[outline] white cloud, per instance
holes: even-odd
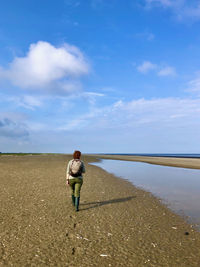
[[[43,105],[43,101],[45,97],[39,96],[26,95],[18,96],[11,96],[3,94],[0,94],[0,102],[4,103],[5,104],[6,102],[10,104],[13,107],[24,107],[24,108],[33,110],[42,106]]]
[[[157,64],[155,64],[149,61],[144,61],[142,64],[137,67],[137,70],[142,73],[145,74],[146,74],[151,71],[153,71],[159,76],[174,76],[176,75],[176,71],[174,67],[168,66],[163,67]]]
[[[158,98],[156,99],[141,99],[130,101],[129,102],[120,100],[109,106],[106,106],[102,108],[95,108],[88,113],[78,116],[72,120],[67,119],[66,122],[63,121],[61,126],[57,129],[60,130],[68,131],[75,130],[79,130],[94,131],[101,131],[111,129],[115,131],[123,131],[123,129],[134,131],[134,129],[142,127],[146,128],[151,127],[157,129],[157,127],[162,130],[168,128],[170,129],[174,127],[188,127],[196,124],[200,115],[200,99],[174,98]]]
[[[189,81],[188,86],[188,91],[196,93],[200,95],[200,72],[198,72],[196,76],[196,78],[192,79],[194,80]]]
[[[186,17],[193,18],[195,20],[196,20],[200,19],[200,1],[196,7],[187,7],[183,10],[183,14],[181,15],[180,16],[180,20],[182,17]]]
[[[142,64],[137,67],[137,70],[140,72],[146,74],[144,73],[148,73],[148,72],[157,68],[157,65],[152,63],[149,61],[144,61]]]
[[[33,108],[42,106],[42,102],[41,99],[40,99],[37,97],[32,96],[28,95],[25,95],[22,100],[22,104],[23,102],[25,106]]]
[[[92,96],[96,97],[100,96],[104,96],[104,94],[95,92],[85,92],[84,95],[88,96]]]
[[[85,117],[81,118],[73,119],[67,122],[66,124],[59,127],[58,130],[71,131],[78,129],[81,129],[87,126],[88,123],[86,119],[83,118]]]
[[[61,111],[61,108],[65,111],[70,109],[76,105],[78,104],[75,102],[80,100],[85,102],[86,101],[92,106],[96,104],[98,98],[101,98],[105,96],[105,94],[97,92],[87,91],[85,92],[73,92],[72,94],[68,95],[48,95],[44,94],[44,95],[39,94],[29,95],[27,94],[18,96],[16,95],[11,95],[1,94],[0,92],[0,102],[4,105],[7,110],[9,109],[14,110],[22,107],[23,108],[28,109],[34,111],[41,109],[41,108],[46,109],[50,106],[53,105],[58,105]]]
[[[169,7],[173,5],[173,2],[170,0],[146,0],[146,4],[149,6],[156,4],[159,4],[165,7]]]
[[[95,150],[99,146],[98,139],[99,137],[100,147],[103,150],[109,137],[110,142],[116,145],[116,142],[124,142],[131,145],[130,150],[134,143],[139,146],[145,144],[144,149],[147,149],[146,145],[150,144],[155,145],[155,149],[159,149],[159,145],[157,144],[158,138],[161,145],[164,141],[163,136],[167,139],[170,134],[171,136],[167,142],[172,149],[174,142],[174,137],[177,141],[179,135],[184,138],[184,142],[188,139],[192,140],[194,129],[197,133],[200,129],[199,119],[200,113],[200,98],[195,99],[187,98],[166,98],[144,99],[143,98],[130,101],[119,100],[110,105],[98,108],[98,105],[93,106],[88,112],[78,112],[72,113],[69,111],[59,109],[58,113],[53,114],[49,120],[39,117],[33,121],[29,117],[25,118],[20,117],[15,119],[5,114],[0,114],[0,120],[1,124],[0,135],[5,138],[8,133],[9,138],[23,140],[28,137],[30,141],[29,148],[34,140],[38,139],[43,149],[44,144],[50,151],[54,148],[63,151],[63,143],[71,145],[76,145],[78,140],[88,146],[88,150],[92,149],[91,140],[93,138]],[[55,136],[54,142],[49,141],[50,136]],[[109,142],[108,151],[112,147]],[[5,121],[6,117],[10,121]],[[46,139],[47,133],[49,137]],[[121,148],[123,152],[123,144]],[[62,102],[62,97],[59,98]],[[175,146],[181,148],[182,142],[181,146]]]
[[[46,124],[38,122],[36,122],[28,121],[27,123],[27,127],[30,132],[40,132],[44,130],[47,130],[45,131],[49,130],[50,132],[51,128],[51,127]]]
[[[74,81],[82,75],[88,74],[89,69],[89,65],[80,50],[76,47],[65,43],[64,46],[56,47],[47,42],[40,41],[35,44],[31,44],[28,52],[25,57],[16,57],[10,64],[8,69],[0,68],[0,78],[5,78],[11,81],[12,84],[19,87],[27,89],[31,88],[32,89],[50,88],[52,90],[60,90],[67,91],[74,90],[73,86],[76,88]]]
[[[177,19],[181,21],[187,19],[194,20],[192,21],[199,20],[200,18],[200,1],[198,0],[191,1],[185,0],[146,0],[146,7],[149,8],[156,6],[165,8],[169,8],[177,18]]]
[[[147,41],[151,41],[155,39],[155,35],[152,33],[146,31],[144,32],[135,34],[135,37],[141,39],[146,39]]]
[[[169,66],[162,68],[158,71],[158,75],[161,76],[175,76],[176,74],[176,72],[174,68]]]
[[[186,123],[185,119],[190,118],[197,115],[197,111],[200,115],[199,103],[200,105],[200,99],[196,100],[189,99],[169,98],[159,98],[157,99],[142,99],[134,100],[129,102],[119,101],[113,105],[113,107],[109,113],[110,125],[117,127],[121,126],[131,128],[138,127],[142,125],[150,125],[148,126],[158,125],[161,127],[168,125],[174,126],[174,122],[175,118],[185,118],[180,122],[184,124]],[[116,123],[112,123],[112,117],[117,119]]]
[[[105,96],[105,94],[94,92],[84,92],[82,95],[83,97],[87,99],[90,104],[90,105],[94,105],[96,104],[96,100],[97,98]]]

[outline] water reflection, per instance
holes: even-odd
[[[200,224],[200,170],[187,169],[183,168],[161,166],[144,163],[127,161],[113,160],[103,160],[98,163],[91,163],[102,168],[109,172],[114,174],[119,177],[127,179],[135,185],[153,193],[155,195],[162,199],[166,203],[168,203],[169,207],[173,210],[178,213],[182,213],[190,217],[190,221]]]

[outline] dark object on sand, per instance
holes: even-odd
[[[189,232],[185,232],[185,235],[189,235]]]

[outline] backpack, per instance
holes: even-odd
[[[73,160],[71,164],[70,171],[70,175],[74,177],[76,177],[81,176],[82,172],[82,163],[78,158],[77,160]]]

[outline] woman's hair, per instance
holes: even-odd
[[[73,156],[74,159],[80,159],[81,155],[81,152],[79,151],[74,151]]]

